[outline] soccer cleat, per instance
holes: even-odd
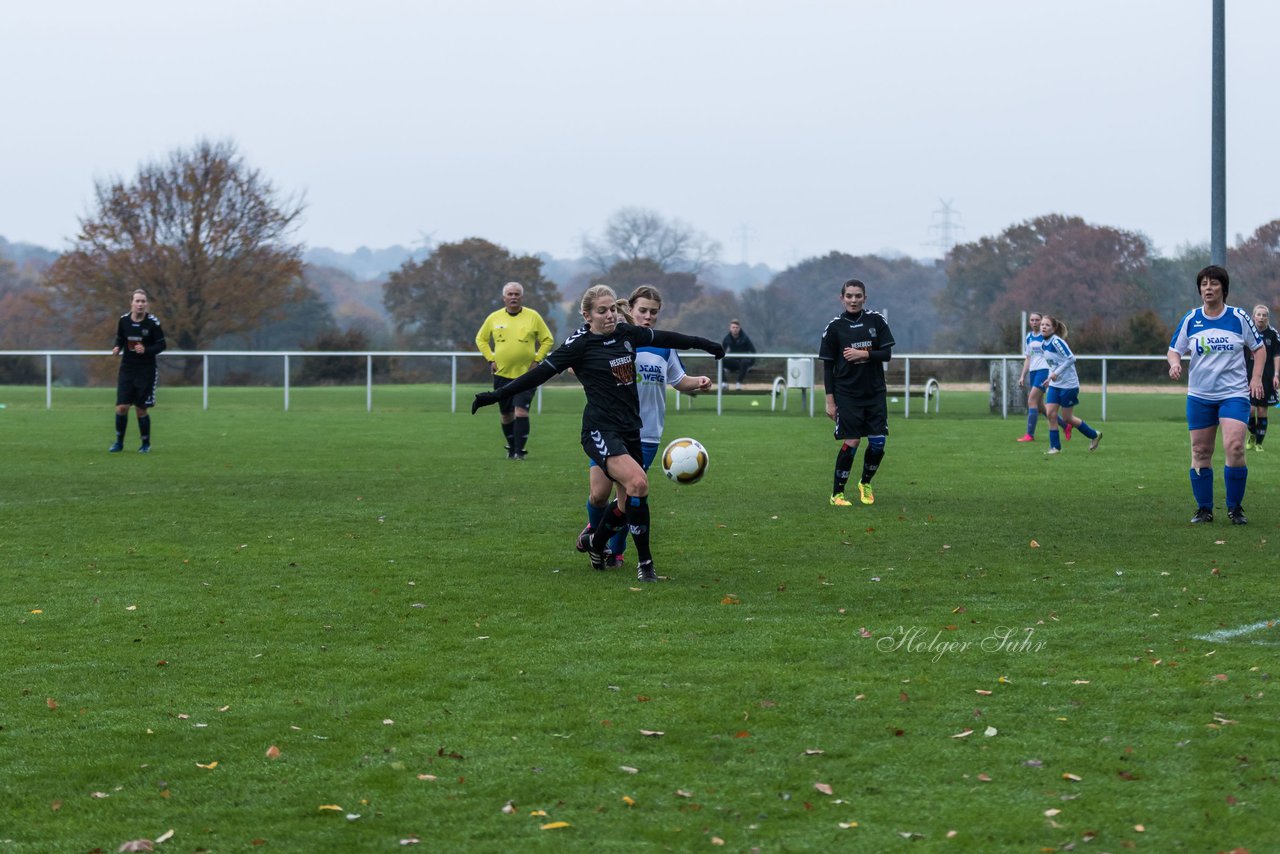
[[[1071,422],[1066,422],[1064,432],[1064,437],[1066,441],[1070,441],[1072,434],[1073,426]]]
[[[830,504],[834,506],[852,506],[852,502],[848,501],[845,497],[843,492],[834,494],[830,498]]]
[[[123,451],[123,446],[122,441],[118,440],[108,448],[109,453],[117,453]]]
[[[139,447],[138,452],[144,454],[148,454],[151,449],[149,442],[148,443],[144,443]]]
[[[625,553],[619,553],[615,554],[610,552],[606,554],[606,568],[619,568],[625,565]]]
[[[1061,453],[1061,450],[1058,448],[1052,448],[1052,447],[1046,451],[1044,455],[1057,455]]]
[[[657,576],[652,559],[639,562],[637,569],[637,580],[640,582],[657,582]]]
[[[1033,442],[1035,437],[1030,434],[1025,434],[1025,435],[1017,439],[1016,438],[1016,442],[1023,443]]]
[[[1099,430],[1091,442],[1088,450],[1092,452],[1098,448],[1100,442],[1103,434]]]
[[[605,570],[610,568],[612,560],[612,554],[607,547],[598,551],[594,549],[589,541],[586,549],[586,553],[593,569],[598,570]]]
[[[1232,525],[1241,525],[1248,524],[1248,520],[1243,511],[1242,506],[1238,505],[1228,508],[1227,513]]]
[[[1260,444],[1255,444],[1254,449],[1255,451],[1259,452],[1263,452],[1264,450],[1263,446]]]
[[[1206,507],[1199,507],[1190,521],[1193,524],[1208,523],[1213,521],[1213,514],[1211,509]]]
[[[1254,450],[1256,447],[1256,437],[1252,434],[1250,434],[1246,441],[1246,450]]]
[[[581,553],[585,553],[588,549],[593,532],[593,528],[589,523],[580,533],[577,538],[575,545],[576,550]]]
[[[861,503],[868,505],[874,504],[874,494],[870,484],[860,482],[858,485],[859,495]]]

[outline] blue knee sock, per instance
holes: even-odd
[[[1054,449],[1061,449],[1060,434],[1059,430],[1055,428],[1051,429],[1049,434],[1050,442],[1050,447]]]
[[[1214,473],[1212,468],[1207,467],[1200,469],[1190,468],[1190,476],[1192,491],[1198,507],[1212,510],[1214,501],[1213,495],[1214,489]]]
[[[1224,475],[1226,498],[1226,507],[1231,508],[1241,506],[1245,492],[1248,471],[1247,467],[1240,467],[1224,466]]]
[[[1086,437],[1092,440],[1097,437],[1097,432],[1085,422],[1082,420],[1080,425],[1076,428]]]
[[[1034,436],[1039,414],[1037,409],[1033,408],[1028,411],[1027,418],[1027,427],[1026,431],[1027,435]]]

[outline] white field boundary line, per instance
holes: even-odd
[[[1228,629],[1223,629],[1205,634],[1195,635],[1194,639],[1213,643],[1229,641],[1239,637],[1267,629],[1277,627],[1279,621],[1270,619]],[[1277,642],[1273,641],[1254,640],[1253,643],[1270,645]]]

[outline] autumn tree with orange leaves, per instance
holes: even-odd
[[[44,280],[53,310],[66,319],[71,337],[83,346],[101,348],[109,344],[114,318],[128,308],[130,291],[140,287],[148,292],[153,312],[162,319],[171,349],[203,349],[222,336],[249,331],[284,316],[288,305],[304,296],[300,278],[302,245],[290,239],[305,205],[299,199],[283,198],[264,176],[245,162],[232,141],[205,141],[188,150],[174,150],[166,160],[143,164],[131,181],[118,178],[96,182],[92,212],[80,219],[80,231],[71,249],[55,262]],[[190,363],[187,374],[195,374],[198,364]]]

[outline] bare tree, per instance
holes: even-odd
[[[80,220],[80,231],[71,249],[56,261],[44,279],[54,307],[67,321],[73,337],[85,344],[101,344],[110,333],[110,318],[128,305],[128,293],[135,288],[145,288],[173,346],[183,349],[203,349],[223,335],[245,332],[284,315],[287,304],[305,295],[299,284],[302,245],[289,242],[305,204],[299,199],[281,199],[270,182],[244,162],[232,141],[204,141],[189,150],[173,150],[167,161],[143,164],[130,182],[118,178],[95,183],[95,209]]]
[[[683,272],[697,275],[718,260],[720,245],[678,219],[667,219],[654,210],[637,207],[624,207],[616,212],[606,224],[604,237],[598,242],[589,236],[583,237],[582,246],[584,257],[603,274],[619,262],[652,261],[664,272]]]

